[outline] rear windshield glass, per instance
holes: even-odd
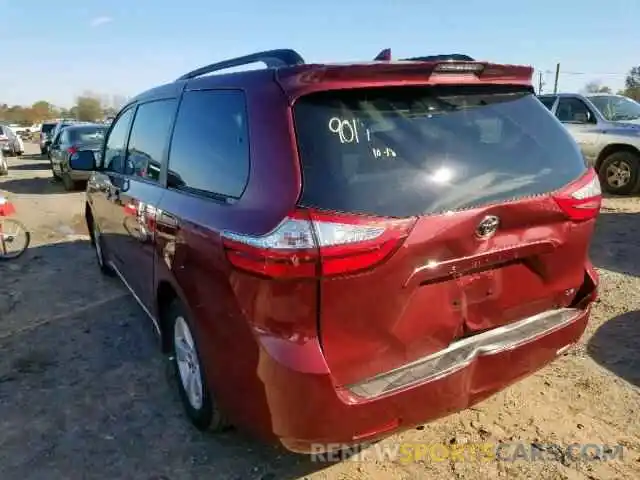
[[[44,133],[50,133],[54,127],[56,125],[54,124],[43,124],[41,130]]]
[[[106,129],[106,127],[98,126],[91,126],[93,127],[71,128],[69,130],[70,137],[72,142],[87,143],[98,143],[103,140]]]
[[[393,87],[322,92],[302,97],[295,103],[294,114],[303,174],[302,205],[332,210],[400,217],[434,213],[474,207],[496,202],[554,191],[579,177],[586,168],[579,149],[566,131],[532,93],[513,88],[479,86],[475,87]]]

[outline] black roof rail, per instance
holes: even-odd
[[[391,50],[392,49],[388,48],[381,51],[380,52],[374,59],[374,61],[390,61],[391,59]]]
[[[305,63],[304,59],[295,50],[289,49],[274,49],[234,58],[201,67],[185,74],[178,78],[176,81],[186,80],[217,71],[258,62],[264,63],[267,68],[300,65]]]

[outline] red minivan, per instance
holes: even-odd
[[[298,452],[318,451],[314,444],[362,444],[463,409],[544,366],[577,341],[585,328],[599,281],[587,254],[601,202],[600,184],[570,136],[533,93],[530,67],[479,62],[464,56],[433,56],[394,62],[383,54],[373,62],[349,64],[308,64],[293,50],[273,50],[209,65],[135,97],[114,119],[99,155],[89,152],[71,158],[71,169],[94,170],[87,188],[86,218],[102,271],[117,274],[156,325],[164,350],[172,361],[186,412],[197,428],[219,430],[230,423]],[[266,63],[265,69],[213,75],[207,74],[255,62]]]

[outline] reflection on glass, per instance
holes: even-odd
[[[640,119],[640,104],[637,102],[627,97],[615,95],[595,95],[588,98],[608,121],[628,121]]]

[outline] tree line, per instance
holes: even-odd
[[[65,118],[74,119],[82,121],[98,121],[115,115],[121,106],[126,102],[126,98],[121,96],[114,96],[110,99],[106,96],[101,96],[88,92],[77,97],[74,105],[70,108],[58,107],[46,100],[37,101],[30,106],[0,104],[0,121],[27,126],[38,124],[50,119]]]
[[[625,80],[624,88],[616,93],[626,96],[640,102],[640,65],[632,68],[626,77]],[[585,93],[613,93],[613,90],[605,84],[599,81],[594,81],[587,84],[584,89]]]

